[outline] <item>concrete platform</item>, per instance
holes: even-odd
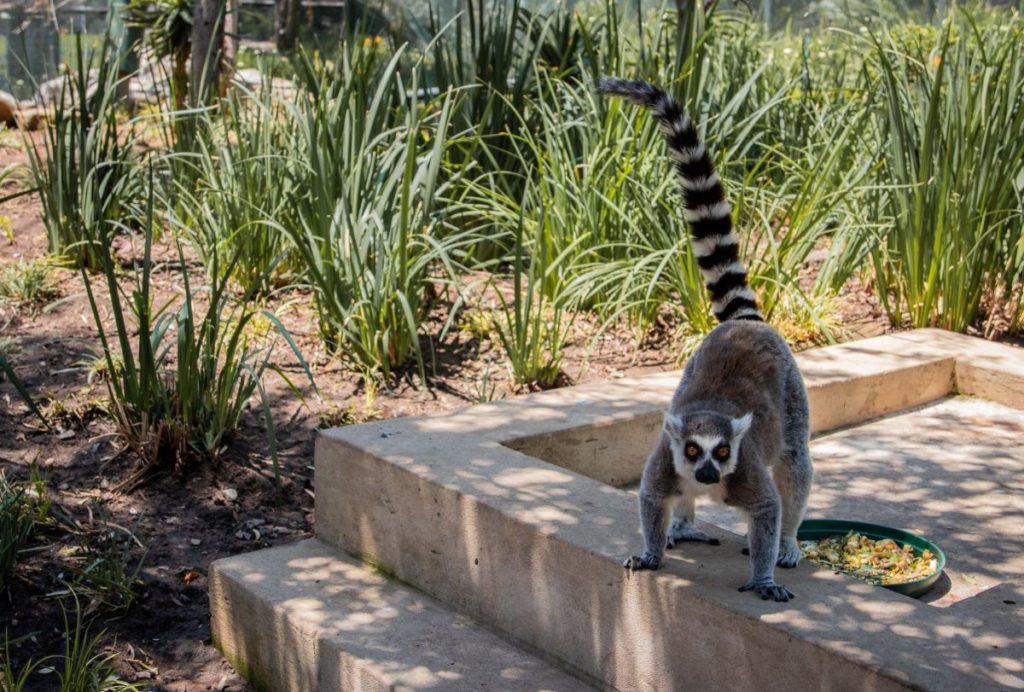
[[[316,450],[317,539],[339,547],[441,600],[445,605],[555,661],[577,675],[619,690],[717,687],[724,689],[976,689],[1024,687],[1024,641],[1018,584],[1000,572],[1001,585],[945,610],[803,564],[778,576],[798,597],[788,604],[767,603],[735,589],[747,579],[749,565],[737,536],[717,526],[703,527],[723,540],[722,546],[694,545],[673,553],[662,571],[629,575],[620,562],[640,545],[634,497],[618,487],[636,481],[679,373],[672,373],[553,391],[426,418],[392,420],[324,432]],[[812,428],[818,431],[850,426],[963,393],[1024,409],[1024,351],[934,330],[922,330],[806,352],[797,356],[811,395]],[[258,628],[243,610],[221,607],[219,579],[213,581],[216,636]],[[838,505],[821,465],[814,497],[833,497],[822,510],[830,516]],[[836,470],[864,455],[854,446],[834,452]],[[260,580],[260,557],[242,556],[238,569]],[[965,530],[965,541],[984,542],[983,525]],[[980,496],[964,486],[964,508]],[[933,517],[914,527],[930,535]],[[873,519],[854,507],[854,517]]]
[[[511,691],[560,690],[581,692],[595,688],[518,649],[418,592],[401,586],[315,539],[302,542],[217,561],[211,586],[213,626],[217,646],[234,665],[260,689],[289,691],[308,690],[478,690]],[[240,620],[246,627],[232,626]]]

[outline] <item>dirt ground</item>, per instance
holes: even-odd
[[[137,461],[122,452],[113,427],[94,404],[106,394],[104,384],[89,381],[88,366],[98,346],[80,275],[70,270],[59,270],[59,296],[38,307],[0,303],[0,336],[12,340],[14,368],[40,402],[63,408],[60,434],[50,433],[28,414],[9,382],[0,383],[0,469],[13,481],[28,478],[30,464],[38,464],[59,522],[37,535],[8,592],[0,595],[0,627],[6,629],[14,665],[63,651],[64,609],[71,607],[64,582],[79,536],[110,534],[130,545],[131,565],[142,559],[134,605],[122,612],[97,611],[92,633],[105,630],[102,641],[124,679],[137,681],[146,688],[174,690],[248,690],[246,684],[212,646],[207,592],[209,564],[216,558],[296,540],[314,533],[312,455],[316,431],[321,425],[437,412],[471,405],[480,399],[512,396],[499,349],[463,331],[430,347],[431,389],[422,389],[411,374],[390,390],[370,389],[325,353],[317,340],[308,297],[295,291],[274,301],[312,367],[321,399],[306,386],[303,403],[273,374],[269,383],[277,429],[283,480],[278,498],[258,405],[248,411],[239,437],[219,464],[161,475],[131,491],[119,491],[116,486],[136,468]],[[680,367],[669,342],[673,330],[641,343],[628,330],[611,330],[592,346],[593,325],[582,319],[562,365],[565,384],[590,382]],[[21,263],[45,254],[45,233],[34,196],[7,203],[1,213],[11,219],[13,240],[0,239],[0,261]],[[889,330],[871,294],[862,286],[850,286],[840,300],[841,321],[855,338]],[[180,294],[180,274],[158,265],[155,277],[158,299]],[[302,371],[282,348],[277,359],[298,384]],[[50,689],[56,685],[56,674],[34,674],[31,689]],[[25,157],[15,149],[0,148],[0,166]],[[158,260],[174,256],[166,240],[157,251]],[[128,246],[117,250],[129,259],[135,249]],[[813,275],[816,262],[810,262],[805,275]]]

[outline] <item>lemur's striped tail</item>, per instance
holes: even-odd
[[[684,201],[684,216],[691,228],[691,245],[711,297],[715,316],[721,322],[734,319],[762,320],[755,295],[747,283],[747,272],[738,257],[738,239],[732,227],[731,209],[711,160],[690,118],[680,104],[664,91],[644,81],[602,77],[595,83],[600,94],[622,96],[649,109],[658,120],[666,137],[681,184]]]

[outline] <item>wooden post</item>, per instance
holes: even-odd
[[[277,50],[282,53],[291,52],[295,48],[302,9],[300,0],[275,0],[275,40]]]
[[[226,5],[224,23],[224,33],[222,61],[220,65],[220,94],[223,95],[234,67],[238,51],[239,37],[239,25],[241,5],[241,0],[226,0]]]
[[[219,91],[220,72],[223,56],[225,0],[193,0],[193,22],[191,31],[192,57],[190,88],[190,104],[193,108],[211,104]]]

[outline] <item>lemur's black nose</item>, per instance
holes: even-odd
[[[720,478],[719,472],[709,463],[707,463],[695,470],[695,477],[697,481],[706,484],[713,484],[719,482]]]

